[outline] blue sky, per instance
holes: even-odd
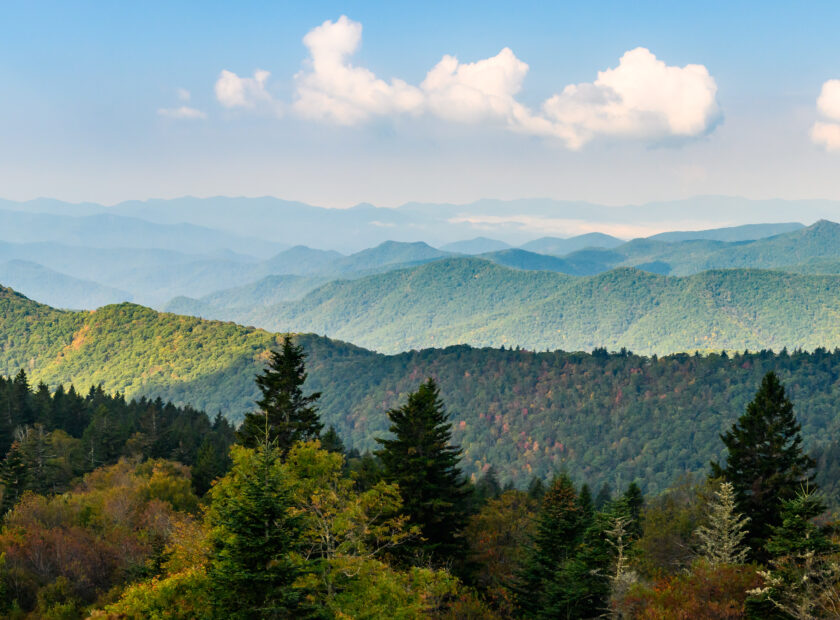
[[[511,198],[541,196],[619,204],[714,193],[763,198],[840,198],[840,137],[833,92],[823,85],[840,77],[840,3],[477,3],[19,2],[0,4],[0,195],[16,200],[42,196],[110,203],[125,199],[195,195],[269,195],[341,207],[363,201],[392,206],[410,200],[463,202],[485,197]],[[434,85],[426,76],[448,54],[458,60]],[[331,22],[316,43],[304,45],[303,38],[326,21]],[[633,83],[647,76],[650,84],[633,96]],[[253,81],[257,68],[271,73],[260,85]],[[330,56],[335,43],[345,46],[338,62]],[[228,71],[227,89],[220,94],[221,72]],[[598,79],[604,70],[617,70],[614,78]],[[477,96],[465,104],[464,87]]]

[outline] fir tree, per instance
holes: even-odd
[[[480,506],[490,499],[498,497],[502,491],[501,485],[499,483],[497,473],[495,467],[491,466],[487,470],[476,483],[474,489],[474,500],[476,505]]]
[[[708,507],[708,523],[699,527],[695,533],[700,545],[699,555],[712,567],[745,563],[748,552],[748,548],[742,543],[747,533],[746,528],[749,519],[736,512],[734,488],[731,483],[724,481],[715,493],[715,499],[711,501]]]
[[[752,592],[753,598],[747,603],[752,617],[780,617],[802,619],[837,617],[840,612],[840,593],[838,583],[840,576],[840,567],[833,556],[839,549],[829,536],[829,530],[814,523],[814,519],[825,512],[826,507],[821,498],[811,489],[802,488],[793,499],[782,501],[780,525],[774,527],[765,549],[771,558],[769,570],[759,572],[765,582],[764,586]]]
[[[801,428],[794,415],[793,407],[775,373],[771,372],[765,376],[755,397],[739,420],[721,438],[727,449],[726,465],[712,463],[712,477],[725,479],[734,486],[737,510],[750,519],[748,541],[753,559],[761,561],[767,557],[764,547],[774,527],[781,525],[781,502],[793,498],[799,488],[813,480],[814,461],[802,452]]]
[[[545,484],[542,479],[536,476],[533,476],[530,481],[527,488],[527,493],[530,498],[539,502],[542,500],[546,492]]]
[[[345,446],[340,436],[333,425],[330,425],[327,431],[322,434],[320,440],[322,449],[335,453],[345,454],[346,450]]]
[[[0,507],[0,516],[12,508],[17,502],[25,490],[29,488],[30,479],[24,456],[21,451],[19,442],[15,441],[12,445],[4,461],[0,462],[0,485],[2,492]]]
[[[518,608],[526,618],[546,618],[567,617],[571,595],[570,590],[575,588],[576,580],[569,578],[574,569],[571,564],[575,557],[587,523],[573,484],[566,474],[555,477],[545,495],[537,518],[536,529],[527,558],[519,574],[515,590]]]
[[[451,425],[439,395],[438,386],[430,379],[409,395],[406,405],[388,411],[393,439],[376,439],[383,447],[377,454],[382,461],[385,481],[398,484],[403,501],[403,512],[410,518],[410,524],[419,526],[422,538],[407,547],[420,560],[442,565],[462,559],[464,555],[463,529],[466,523],[468,492],[459,470],[460,448],[451,444]]]
[[[600,488],[598,493],[595,498],[594,503],[595,510],[603,510],[612,500],[612,492],[609,484],[605,482]]]
[[[315,403],[322,395],[317,392],[305,396],[302,389],[307,377],[305,369],[305,354],[302,347],[293,343],[291,337],[287,335],[283,339],[280,349],[272,352],[268,366],[263,373],[255,379],[263,397],[257,402],[260,412],[247,413],[238,433],[239,441],[247,447],[254,447],[262,444],[265,426],[267,421],[271,441],[285,454],[295,442],[318,438],[322,429]]]
[[[579,503],[587,520],[591,520],[594,515],[595,510],[594,506],[594,502],[590,488],[588,484],[584,483],[581,487],[579,495]]]
[[[237,446],[232,449],[233,467],[230,473],[210,490],[211,503],[208,515],[212,544],[211,559],[208,571],[217,618],[293,618],[299,606],[298,593],[292,586],[300,571],[291,555],[297,548],[300,535],[299,517],[294,514],[291,492],[283,470],[279,451],[271,446],[251,450]]]

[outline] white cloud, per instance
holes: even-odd
[[[248,108],[253,108],[260,104],[272,103],[273,99],[265,88],[270,72],[257,69],[251,78],[239,76],[231,71],[223,70],[220,74],[215,85],[215,92],[217,99],[224,107],[231,108],[241,107]]]
[[[836,121],[840,121],[840,79],[833,79],[825,82],[822,87],[820,96],[817,101],[817,106],[822,115],[829,119]]]
[[[378,78],[368,69],[351,65],[348,59],[358,48],[361,42],[362,25],[343,16],[335,22],[327,21],[310,31],[302,40],[310,53],[309,66],[295,76],[297,84],[297,97],[293,108],[303,117],[332,121],[339,124],[349,125],[365,120],[371,116],[420,111],[424,98],[418,89],[397,78],[388,83]]]
[[[471,63],[461,63],[453,56],[447,55],[434,67],[430,70],[421,85],[430,112],[441,118],[462,122],[474,122],[491,119],[507,119],[512,121],[521,105],[514,98],[519,91],[529,68],[527,64],[517,58],[509,48],[504,48],[494,57]]]
[[[814,143],[830,151],[836,150],[840,150],[840,123],[821,122],[817,121],[813,126],[811,130],[811,137]]]
[[[176,108],[164,108],[158,109],[158,114],[167,118],[196,120],[201,119],[206,119],[207,115],[200,110],[186,106],[181,106]]]
[[[176,91],[177,96],[180,101],[186,102],[190,100],[191,94],[189,90],[182,88],[178,88]]]
[[[705,66],[693,64],[684,67],[668,66],[647,49],[640,47],[624,53],[616,68],[601,71],[594,82],[567,86],[543,104],[543,113],[564,136],[570,148],[577,148],[599,135],[658,140],[671,137],[694,137],[704,134],[713,127],[720,113],[716,100],[717,85]]]
[[[817,100],[817,109],[828,121],[816,121],[812,127],[810,134],[813,142],[829,151],[840,150],[840,80],[833,79],[825,82],[822,87],[821,92]]]
[[[521,133],[558,138],[573,150],[600,136],[658,141],[671,138],[691,138],[710,132],[721,114],[716,101],[717,85],[704,65],[668,66],[643,47],[626,52],[617,67],[599,72],[594,82],[568,86],[544,102],[538,114],[516,100],[530,67],[506,47],[495,56],[467,64],[450,55],[444,55],[417,87],[397,78],[386,81],[367,68],[353,65],[351,59],[361,46],[362,25],[343,16],[334,22],[328,20],[305,35],[303,42],[310,54],[303,69],[295,75],[296,91],[293,108],[300,117],[346,125],[358,124],[376,116],[417,115],[426,114],[452,122],[465,123],[492,122]],[[217,98],[225,107],[253,107],[258,101],[272,99],[265,89],[268,72],[258,70],[252,78],[243,78],[224,70],[216,83]]]

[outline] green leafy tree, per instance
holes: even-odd
[[[269,441],[275,444],[284,455],[295,442],[319,438],[322,428],[316,404],[321,395],[319,391],[305,396],[302,389],[308,375],[305,370],[305,355],[302,346],[295,344],[287,334],[283,339],[279,350],[273,350],[267,368],[255,379],[262,396],[257,402],[260,411],[246,414],[238,433],[239,441],[247,447],[261,446],[268,426]]]
[[[208,515],[212,548],[208,571],[216,614],[220,617],[235,618],[292,618],[299,605],[299,592],[292,587],[300,572],[300,563],[295,557],[300,535],[300,518],[294,513],[292,493],[277,449],[270,446],[253,449],[235,446],[231,450],[233,465],[231,471],[210,490],[211,502]]]
[[[459,561],[464,555],[464,542],[462,534],[467,518],[466,502],[468,494],[458,466],[461,448],[451,445],[452,430],[435,382],[430,378],[410,395],[405,405],[388,412],[394,439],[376,439],[383,447],[377,453],[383,464],[385,481],[398,484],[403,501],[403,511],[409,518],[410,524],[419,526],[422,539],[406,546],[418,561],[441,565]]]
[[[794,415],[793,406],[775,373],[771,372],[766,374],[754,399],[740,418],[721,438],[727,450],[726,464],[712,463],[712,477],[724,479],[733,484],[738,511],[750,519],[748,541],[754,559],[763,560],[767,558],[765,544],[775,527],[782,525],[781,502],[793,498],[801,486],[812,481],[813,460],[803,452],[799,425]]]

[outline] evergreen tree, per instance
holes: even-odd
[[[594,503],[595,510],[603,510],[612,500],[612,492],[609,484],[605,482],[600,488],[598,493],[595,498]]]
[[[742,543],[747,533],[745,529],[749,519],[739,514],[736,510],[734,489],[731,483],[724,481],[715,492],[715,499],[711,501],[708,507],[708,522],[697,529],[695,533],[700,543],[699,555],[712,567],[745,563],[748,552],[748,548]]]
[[[574,485],[565,473],[555,477],[545,495],[537,518],[536,529],[527,558],[519,574],[515,588],[517,605],[521,613],[527,618],[547,618],[568,617],[571,599],[576,597],[569,591],[575,588],[576,580],[570,578],[577,568],[572,565],[584,532],[588,524],[576,493]]]
[[[451,444],[451,424],[440,399],[438,387],[431,378],[409,395],[406,405],[388,411],[393,439],[376,439],[383,447],[377,454],[383,463],[385,481],[398,484],[403,502],[403,513],[409,517],[411,524],[419,526],[422,539],[406,546],[417,559],[442,565],[464,559],[463,529],[466,523],[468,490],[459,470],[460,448]]]
[[[25,490],[29,488],[30,479],[24,456],[21,452],[20,445],[16,440],[12,445],[4,461],[0,462],[0,487],[2,487],[2,503],[0,503],[0,516],[12,508],[17,502]]]
[[[261,618],[293,618],[299,608],[299,592],[291,586],[299,574],[299,569],[291,554],[297,549],[300,535],[300,517],[294,515],[291,491],[282,467],[280,451],[271,446],[252,449],[235,446],[232,450],[233,466],[231,472],[212,488],[208,520],[211,527],[211,559],[208,571],[217,617],[238,619]]]
[[[721,438],[727,450],[726,464],[712,463],[712,477],[725,479],[734,486],[737,510],[750,519],[748,541],[753,559],[761,561],[767,559],[765,544],[774,528],[781,525],[781,502],[793,498],[801,485],[811,483],[814,461],[802,451],[801,428],[795,417],[792,405],[775,373],[770,372],[763,379],[756,396],[736,423]]]
[[[279,350],[272,351],[268,366],[262,374],[256,377],[256,382],[263,397],[257,402],[260,412],[247,413],[238,433],[239,441],[247,447],[255,447],[263,444],[264,430],[268,424],[270,442],[275,444],[284,455],[295,442],[318,438],[322,429],[315,403],[322,395],[316,392],[305,396],[302,389],[307,377],[305,370],[305,354],[302,347],[294,344],[290,336],[285,335]]]
[[[327,451],[341,454],[345,454],[346,450],[345,446],[340,436],[334,426],[330,425],[326,432],[322,434],[320,439],[322,448]]]
[[[594,503],[589,485],[585,483],[581,487],[579,495],[579,503],[583,511],[584,516],[587,521],[592,519],[595,511],[594,507]]]
[[[475,504],[479,506],[483,504],[490,499],[496,498],[501,494],[502,490],[500,485],[495,467],[491,466],[487,470],[476,483],[473,491]]]
[[[801,489],[794,498],[782,502],[780,525],[774,527],[765,549],[771,558],[769,570],[759,572],[765,582],[764,587],[752,592],[753,598],[747,603],[752,617],[808,618],[837,617],[840,601],[839,581],[840,569],[834,557],[838,550],[838,545],[831,541],[829,528],[816,525],[813,520],[825,512],[826,506],[820,497],[811,489]]]
[[[644,504],[644,497],[640,488],[634,481],[628,486],[627,490],[619,501],[627,519],[625,526],[629,535],[636,539],[640,537],[642,533],[641,515]]]
[[[546,491],[545,485],[542,479],[536,476],[533,476],[530,481],[527,488],[527,493],[530,498],[537,501],[542,501]]]

